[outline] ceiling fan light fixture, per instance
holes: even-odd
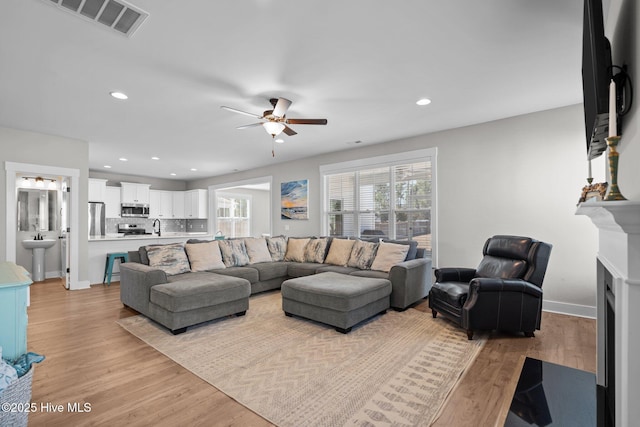
[[[277,122],[273,122],[269,121],[262,124],[268,134],[275,138],[275,136],[279,135],[285,129],[285,125],[281,123]]]

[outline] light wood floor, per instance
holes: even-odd
[[[57,279],[31,285],[31,305],[29,309],[28,350],[46,355],[46,361],[36,366],[31,400],[39,406],[48,403],[65,405],[65,412],[59,413],[37,411],[29,416],[29,426],[71,426],[94,425],[123,426],[267,426],[272,425],[210,385],[134,337],[116,324],[115,320],[137,314],[123,307],[119,300],[119,283],[114,281],[110,287],[99,285],[86,290],[66,291]],[[455,389],[435,426],[490,426],[503,422],[525,355],[595,373],[595,320],[544,313],[541,330],[532,338],[492,334],[487,344]],[[69,413],[66,409],[67,403],[90,403],[91,412]],[[425,300],[417,308],[431,316]]]

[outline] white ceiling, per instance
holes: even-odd
[[[354,147],[354,141],[372,144],[578,103],[582,101],[581,68],[582,0],[399,0],[250,0],[222,1],[200,0],[131,0],[132,4],[150,15],[131,39],[118,34],[99,24],[88,22],[49,4],[50,0],[3,0],[0,12],[0,125],[89,141],[90,169],[105,171],[104,164],[112,165],[110,172],[186,180],[219,175]],[[223,105],[259,114],[270,108],[268,98],[282,96],[294,101],[287,117],[328,118],[328,126],[291,126],[299,133],[276,147],[276,158],[271,158],[272,138],[260,127],[238,131],[234,128],[256,120],[218,108]],[[119,102],[108,95],[116,89],[127,93],[130,99]],[[421,108],[414,103],[421,97],[431,98],[433,103]]]

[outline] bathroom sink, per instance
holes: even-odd
[[[56,240],[52,239],[45,239],[41,240],[23,240],[22,242],[23,246],[27,249],[32,249],[41,248],[46,249],[52,247],[56,242]]]
[[[45,277],[45,250],[54,246],[57,241],[53,239],[45,239],[41,240],[23,240],[22,243],[25,248],[33,250],[33,258],[31,275],[34,282],[43,281]]]

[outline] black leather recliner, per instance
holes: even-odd
[[[500,330],[524,333],[528,337],[534,337],[534,330],[540,330],[543,291],[542,284],[548,263],[552,245],[526,237],[500,235],[489,238],[486,242],[483,251],[484,257],[477,268],[443,268],[435,270],[436,281],[429,292],[429,303],[434,319],[439,313],[458,324],[467,330],[468,339],[473,339],[473,330]]]

